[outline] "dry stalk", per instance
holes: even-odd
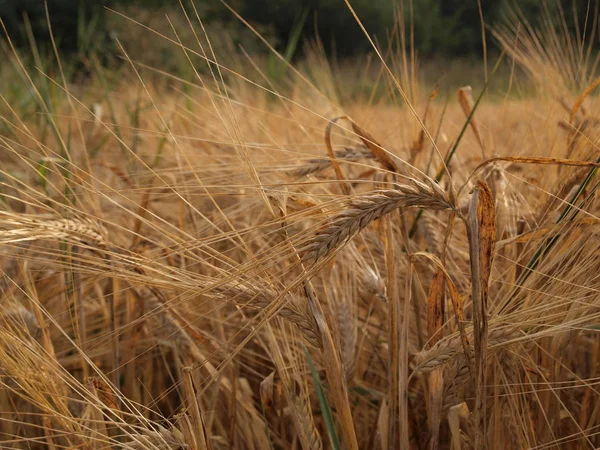
[[[410,317],[410,311],[412,291],[412,284],[414,273],[414,264],[412,258],[408,257],[408,269],[405,284],[404,304],[403,304],[400,328],[399,350],[401,365],[400,363],[398,392],[400,413],[399,422],[400,448],[409,448],[410,434],[409,417],[409,413],[411,409],[409,395],[409,370],[408,366],[409,356],[409,339]]]
[[[446,303],[445,292],[447,288],[450,293],[451,300],[454,306],[455,315],[463,342],[463,350],[467,353],[468,345],[462,324],[463,314],[461,301],[453,282],[444,266],[446,260],[447,250],[454,223],[455,215],[451,213],[447,227],[443,246],[441,250],[439,265],[430,285],[427,303],[427,335],[430,345],[434,345],[442,339],[443,326],[446,320]],[[443,368],[439,367],[432,371],[429,378],[430,389],[429,394],[429,419],[431,433],[430,448],[436,450],[439,444],[439,434],[444,394],[444,375]]]
[[[397,267],[396,242],[392,227],[392,220],[390,215],[382,220],[382,228],[387,284],[386,288],[388,303],[388,316],[387,320],[388,336],[388,385],[387,389],[388,395],[388,413],[386,417],[388,422],[385,426],[387,433],[386,440],[389,448],[396,448],[398,440],[400,391],[400,384],[401,350],[400,325],[402,321],[400,312],[399,289],[400,285],[397,281]]]
[[[333,403],[336,407],[345,447],[352,450],[358,449],[358,443],[349,402],[348,393],[348,388],[344,376],[343,364],[330,327],[325,318],[322,306],[315,297],[314,290],[309,280],[305,285],[305,291],[307,296],[308,306],[317,324],[321,337],[325,369],[327,378],[330,382]]]
[[[199,400],[197,396],[192,377],[192,367],[187,366],[183,368],[183,390],[187,399],[187,406],[190,411],[190,419],[192,423],[192,427],[191,428],[193,433],[192,438],[194,441],[194,448],[201,450],[210,450],[210,443],[200,408]]]
[[[276,372],[272,372],[260,385],[261,402],[267,415],[277,414],[279,409],[282,413],[286,403],[289,408],[289,412],[296,429],[296,434],[303,450],[322,449],[322,440],[315,423],[310,403],[310,395],[306,380],[298,375],[307,370],[296,352],[291,340],[278,341],[271,324],[266,324],[266,337],[268,346],[266,350],[271,356],[276,368]]]

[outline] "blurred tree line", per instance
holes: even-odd
[[[480,54],[482,47],[480,14],[478,0],[349,0],[366,28],[384,46],[395,23],[403,19],[409,34],[412,25],[415,47],[421,56],[431,55],[452,56]],[[369,51],[369,44],[343,0],[228,0],[231,7],[252,24],[257,26],[278,49],[284,50],[293,30],[300,30],[300,40],[319,36],[328,52],[342,57]],[[179,0],[47,0],[53,30],[62,51],[81,51],[92,47],[105,48],[111,40],[106,20],[110,13],[104,6],[118,10],[135,5],[139,8],[148,9],[154,8],[180,10]],[[570,25],[596,14],[597,0],[479,0],[485,23],[493,26],[504,19],[508,11],[516,7],[530,23],[536,24],[544,7],[551,17],[555,17],[558,25],[563,14]],[[38,43],[48,42],[48,30],[43,0],[0,0],[0,16],[9,35],[18,43],[27,43],[27,21],[30,25],[29,30]],[[245,28],[219,0],[195,0],[195,5],[205,24],[216,22],[242,45],[248,44],[248,33],[239,31]],[[191,11],[190,2],[185,0],[186,7]]]

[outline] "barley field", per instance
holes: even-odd
[[[0,448],[13,449],[591,449],[600,447],[600,270],[597,87],[594,39],[575,39],[559,29],[530,27],[515,19],[493,32],[499,51],[487,54],[483,73],[473,80],[467,67],[457,87],[422,70],[414,52],[379,49],[375,42],[369,60],[342,67],[330,62],[316,43],[297,64],[275,55],[277,76],[267,73],[266,63],[240,51],[216,51],[197,16],[182,25],[194,38],[185,44],[130,18],[131,23],[180,56],[193,74],[188,80],[146,62],[136,42],[118,41],[123,66],[117,74],[98,68],[75,82],[52,49],[26,56],[6,42],[0,90]],[[502,76],[502,88],[490,88]]]

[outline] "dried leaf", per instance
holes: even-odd
[[[496,238],[496,223],[495,202],[490,187],[484,181],[478,181],[474,193],[469,210],[468,225],[470,232],[470,248],[473,249],[479,248],[479,253],[476,257],[480,267],[479,271],[482,290],[482,300],[484,308],[487,308],[487,301],[488,283],[491,272],[491,267]],[[477,242],[471,241],[477,237]],[[471,254],[471,259],[473,263],[473,254]]]
[[[262,406],[266,414],[277,414],[282,410],[284,403],[284,398],[283,385],[281,380],[274,370],[260,384],[260,397]]]
[[[340,182],[341,187],[343,192],[347,195],[350,193],[350,189],[346,181],[346,178],[338,162],[334,151],[332,147],[331,140],[331,134],[333,126],[341,119],[347,119],[347,116],[340,116],[331,120],[328,124],[326,128],[325,135],[325,142],[328,153],[331,160],[331,163],[337,178]]]
[[[360,127],[352,120],[352,126],[355,133],[360,137],[363,142],[369,149],[378,161],[382,166],[384,168],[395,173],[398,173],[398,167],[389,155],[377,142],[373,137]]]
[[[441,335],[440,331],[444,322],[444,307],[445,303],[444,298],[445,282],[446,278],[441,268],[438,269],[431,282],[428,298],[428,314],[427,319],[428,341],[432,346],[441,339]]]
[[[444,295],[446,279],[443,269],[439,266],[432,280],[429,291],[428,300],[427,331],[430,345],[434,344],[440,340],[441,336],[440,332],[444,323],[444,312],[445,300]],[[429,421],[431,437],[430,449],[435,450],[438,448],[442,406],[442,400],[444,383],[443,378],[443,367],[438,367],[431,372],[429,376]]]
[[[452,440],[452,448],[455,450],[462,450],[461,441],[461,434],[460,427],[461,419],[466,420],[468,419],[470,412],[467,404],[463,402],[450,408],[448,414],[448,422],[451,436]]]
[[[600,83],[600,77],[597,77],[584,91],[575,101],[571,110],[570,118],[570,122],[573,123],[576,116],[584,101],[589,95]]]
[[[453,282],[448,275],[446,283],[455,314],[456,319],[460,335],[464,353],[471,376],[474,376],[474,369],[472,364],[469,340],[464,325],[465,318],[464,317],[464,300],[460,295]]]
[[[90,389],[94,392],[103,405],[117,413],[119,413],[119,410],[117,397],[113,389],[108,385],[104,379],[96,376],[87,378],[87,384]]]
[[[486,448],[485,385],[488,324],[487,320],[488,298],[488,286],[490,276],[496,236],[495,204],[492,193],[488,185],[482,181],[478,181],[472,196],[467,219],[467,226],[471,267],[475,357],[475,371],[476,399],[474,412],[476,425],[475,442],[475,448]]]

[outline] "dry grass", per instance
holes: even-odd
[[[515,46],[514,28],[497,31],[508,55],[539,85],[539,93],[528,99],[496,98],[478,103],[470,89],[462,89],[445,104],[435,87],[417,85],[406,55],[382,55],[388,69],[382,68],[378,80],[389,89],[389,103],[336,103],[334,78],[313,79],[289,67],[286,87],[274,86],[254,64],[235,71],[219,64],[206,35],[185,46],[173,38],[172,49],[208,62],[190,84],[168,77],[161,85],[149,81],[133,46],[122,44],[130,72],[106,92],[94,78],[84,92],[62,80],[59,70],[52,79],[32,70],[22,73],[41,114],[25,114],[2,93],[0,248],[2,259],[0,322],[0,447],[21,449],[100,448],[158,449],[483,448],[598,448],[599,437],[600,272],[597,185],[598,132],[592,74],[566,65],[557,42],[541,51],[532,29]],[[585,71],[593,66],[574,50],[567,61]],[[193,32],[203,33],[197,18],[189,17]],[[411,108],[394,102],[397,97],[410,101]],[[323,58],[315,54],[308,60],[323,65]],[[11,60],[18,70],[21,59],[14,53]],[[311,73],[330,73],[319,66]]]

